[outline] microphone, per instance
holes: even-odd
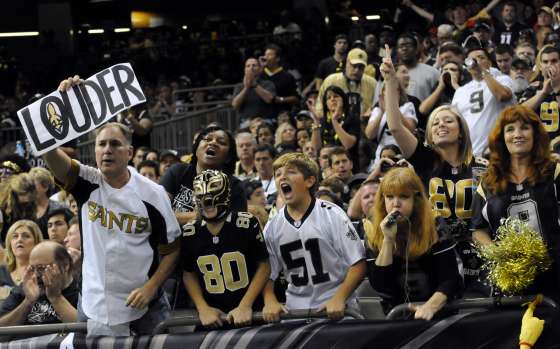
[[[394,211],[396,212],[391,213],[388,218],[387,221],[386,226],[389,227],[396,223],[398,218],[402,215],[401,214],[399,211]]]

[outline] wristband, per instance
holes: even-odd
[[[531,343],[524,341],[520,341],[519,344],[519,346],[525,345],[529,347],[530,348],[534,347],[533,346]]]

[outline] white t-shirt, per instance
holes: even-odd
[[[515,94],[510,101],[503,102],[499,102],[492,93],[485,80],[477,81],[473,80],[457,89],[452,100],[452,104],[465,119],[469,127],[474,156],[482,156],[488,145],[488,136],[494,126],[500,112],[506,107],[512,104],[516,103]],[[513,91],[513,81],[509,76],[502,74],[494,69],[489,70],[493,77],[501,84]]]
[[[131,291],[144,285],[159,263],[159,254],[166,254],[180,247],[178,238],[181,232],[169,199],[163,187],[138,174],[133,168],[129,168],[130,179],[122,188],[116,189],[107,184],[98,169],[80,164],[73,159],[66,186],[75,198],[79,207],[83,247],[82,282],[82,307],[85,315],[95,321],[112,326],[129,322],[138,319],[146,313],[147,309],[139,309],[126,306],[126,300]]]
[[[282,270],[289,283],[286,293],[286,304],[289,309],[315,309],[331,298],[345,278],[349,268],[366,257],[364,247],[349,218],[339,207],[323,200],[315,199],[301,221],[294,221],[288,214],[285,206],[265,225],[264,236],[270,258],[271,270],[271,279],[275,280]],[[347,305],[358,310],[355,293],[347,299]]]
[[[375,163],[379,160],[382,148],[390,144],[397,144],[396,141],[389,130],[387,123],[387,119],[386,112],[384,112],[381,119],[377,133],[377,138],[378,144],[375,156]],[[407,102],[400,106],[399,109],[403,116],[416,122],[416,125],[418,122],[413,102]],[[368,123],[372,123],[376,121],[379,117],[380,111],[380,107],[375,107],[372,112],[368,121]]]

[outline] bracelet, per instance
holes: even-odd
[[[528,342],[524,341],[520,341],[519,344],[519,346],[525,345],[529,347],[530,348],[531,348],[534,346]]]
[[[312,131],[320,129],[322,127],[319,125],[312,125]]]

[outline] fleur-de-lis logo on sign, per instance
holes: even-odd
[[[61,117],[57,112],[53,103],[48,103],[47,106],[48,120],[58,133],[62,134],[62,121]]]

